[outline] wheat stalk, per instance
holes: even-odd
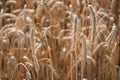
[[[27,73],[27,76],[26,76],[28,80],[32,79],[31,78],[31,73],[30,75],[28,68],[24,65],[26,64],[20,63],[18,63],[15,67],[12,75],[11,80],[13,80],[13,77],[15,72],[18,67],[19,66],[20,66],[24,67],[27,72],[28,74],[29,72],[29,77]]]
[[[57,1],[51,8],[49,11],[49,14],[58,6],[60,5],[66,9],[67,9],[69,8],[65,5],[64,4],[63,2]]]

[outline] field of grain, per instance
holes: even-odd
[[[120,80],[120,0],[0,0],[0,80]]]

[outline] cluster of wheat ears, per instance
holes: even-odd
[[[120,0],[0,0],[0,80],[120,80]]]

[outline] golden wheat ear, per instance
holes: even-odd
[[[30,30],[30,40],[32,52],[31,55],[32,55],[34,67],[37,75],[37,80],[38,80],[40,68],[40,66],[38,62],[38,59],[35,52],[36,51],[36,47],[35,34],[35,28],[33,26]]]
[[[91,39],[92,43],[94,41],[96,34],[96,21],[95,10],[92,5],[88,5],[88,8],[90,12],[92,19],[92,26]]]

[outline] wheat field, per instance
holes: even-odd
[[[0,0],[0,80],[120,80],[120,0]]]

